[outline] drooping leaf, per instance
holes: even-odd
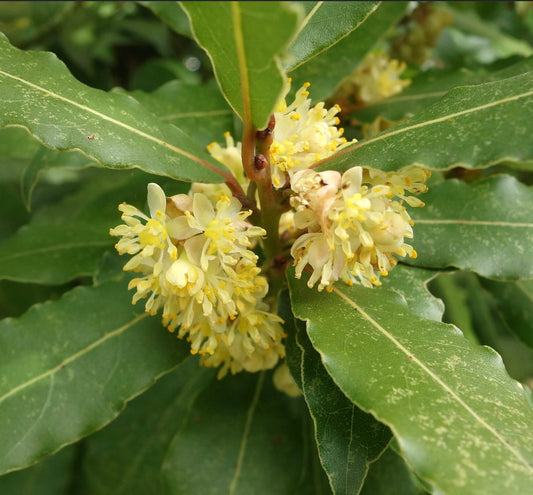
[[[381,2],[378,8],[374,10],[349,34],[325,51],[318,54],[302,65],[296,65],[287,71],[292,80],[292,87],[297,88],[306,82],[311,82],[310,97],[315,101],[323,100],[331,95],[344,77],[352,73],[358,66],[366,55],[395,23],[401,18],[408,2]],[[337,2],[352,5],[355,10],[355,5],[369,4],[371,2]],[[324,9],[329,9],[328,4],[333,2],[324,2]]]
[[[336,286],[331,293],[309,290],[304,280],[295,280],[291,269],[289,280],[295,316],[306,321],[309,335],[326,368],[336,383],[353,402],[391,428],[408,463],[420,477],[442,494],[458,494],[507,493],[510,485],[515,492],[529,491],[533,474],[533,410],[522,387],[507,375],[501,359],[493,350],[472,344],[453,326],[422,319],[410,312],[398,295],[384,289]]]
[[[423,197],[426,207],[412,209],[412,216],[415,223],[413,244],[418,254],[418,258],[411,261],[420,266],[438,268],[453,266],[468,270],[472,270],[486,277],[511,280],[533,278],[533,265],[522,260],[533,242],[533,190],[510,176],[495,176],[469,184],[456,180],[446,181],[431,188]]]
[[[283,66],[288,70],[292,70],[327,50],[347,36],[356,29],[378,8],[379,2],[352,2],[334,1],[326,2],[320,1],[314,3],[313,7],[307,14],[300,26],[294,40],[291,44],[288,51],[287,60]]]
[[[152,385],[159,377],[172,369],[188,354],[187,346],[164,329],[158,318],[151,318],[139,308],[132,308],[126,281],[101,284],[97,287],[79,287],[66,294],[58,301],[36,305],[20,318],[4,320],[0,322],[0,452],[0,474],[23,468],[101,428],[117,416],[128,401]]]
[[[212,62],[217,80],[224,95],[230,105],[243,121],[250,122],[257,128],[264,128],[273,110],[284,87],[286,78],[280,69],[280,60],[299,23],[302,13],[296,4],[285,2],[180,2],[181,5],[188,14],[194,35],[198,42],[207,52]]]
[[[0,476],[0,493],[8,495],[69,495],[76,450],[76,446],[71,446],[46,459],[40,463],[26,469]]]
[[[523,74],[533,70],[533,57],[529,57],[502,69],[491,72],[488,68],[478,68],[474,70],[464,67],[459,69],[437,70],[432,70],[422,73],[414,79],[411,85],[406,88],[399,94],[368,105],[353,114],[356,119],[363,122],[370,122],[379,116],[395,121],[415,115],[440,99],[450,90],[459,86],[479,84],[491,81],[495,81]]]
[[[196,401],[186,426],[178,432],[167,452],[167,457],[163,469],[165,480],[173,495],[211,495],[229,493],[236,495],[261,494],[292,495],[296,493],[317,494],[315,477],[307,470],[313,449],[306,438],[308,431],[302,425],[302,399],[291,399],[273,388],[270,374],[256,374],[242,373],[235,376],[228,376],[207,388]]]
[[[527,138],[529,116],[533,111],[533,72],[497,81],[478,85],[459,87],[452,90],[436,103],[408,120],[368,139],[361,140],[320,163],[322,169],[345,171],[356,164],[386,170],[395,170],[415,162],[431,169],[446,169],[456,166],[471,168],[487,167],[503,160],[514,161],[530,160],[533,156],[533,141]]]
[[[483,279],[482,284],[494,297],[500,315],[509,327],[524,343],[533,348],[533,280],[522,280],[511,282],[499,282],[487,279]]]
[[[318,449],[321,460],[335,495],[348,495],[359,492],[368,471],[369,464],[378,458],[391,439],[391,433],[389,429],[353,404],[339,389],[325,370],[318,353],[314,350],[305,330],[305,324],[300,321],[298,325],[297,341],[302,349],[301,371],[304,395],[314,422]]]
[[[190,181],[219,182],[224,179],[225,169],[221,164],[215,165],[210,155],[177,127],[162,122],[132,98],[121,94],[105,92],[85,86],[75,79],[64,65],[54,54],[45,52],[25,52],[12,47],[4,36],[0,34],[0,89],[2,96],[0,103],[0,126],[20,126],[25,128],[37,139],[51,148],[64,151],[80,150],[88,157],[107,167],[118,168],[139,168],[152,173]]]
[[[132,401],[118,419],[101,431],[86,440],[82,470],[83,476],[80,495],[106,495],[112,493],[116,495],[172,495],[173,491],[166,486],[162,477],[162,469],[168,448],[175,435],[189,419],[193,405],[197,397],[214,378],[215,370],[200,367],[197,359],[190,356],[176,370],[162,378],[148,391]]]

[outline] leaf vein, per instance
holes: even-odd
[[[433,372],[421,361],[373,318],[353,301],[350,297],[334,286],[333,291],[353,308],[357,310],[365,319],[385,337],[391,341],[395,346],[409,358],[411,362],[415,363],[451,397],[462,407],[482,426],[488,431],[516,457],[527,469],[533,473],[533,468],[520,452],[513,448],[507,440],[495,429],[480,416],[465,402],[459,396],[455,391],[451,388],[438,376]]]
[[[58,371],[99,346],[108,340],[123,333],[143,319],[147,317],[147,312],[139,315],[129,322],[115,330],[106,334],[99,339],[64,360],[56,366],[38,375],[15,387],[0,397],[0,404],[8,398],[31,385],[54,374]]]

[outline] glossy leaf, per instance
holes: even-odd
[[[51,148],[65,151],[80,150],[88,157],[108,167],[119,168],[139,168],[152,173],[185,180],[205,182],[218,182],[224,179],[222,165],[215,165],[209,154],[184,133],[173,125],[163,123],[131,97],[115,93],[108,93],[85,86],[76,80],[61,61],[52,53],[40,52],[23,52],[10,45],[5,36],[0,35],[0,89],[2,96],[0,103],[0,126],[20,126],[26,128],[34,137]]]
[[[533,141],[526,137],[529,126],[529,116],[533,111],[533,72],[521,75],[498,81],[472,86],[459,87],[450,91],[440,100],[412,118],[381,133],[374,137],[360,141],[342,150],[331,158],[323,161],[321,168],[344,171],[356,164],[387,170],[395,170],[415,162],[431,169],[446,169],[456,166],[468,168],[487,167],[502,160],[519,161],[533,158]]]
[[[288,74],[292,79],[292,87],[297,88],[306,82],[311,82],[310,97],[313,101],[323,100],[332,95],[335,89],[344,77],[352,73],[358,66],[366,55],[386,33],[404,14],[407,2],[381,2],[378,8],[374,10],[347,36],[325,51],[313,57],[306,63],[288,69]],[[345,9],[349,3],[355,9],[355,4],[365,4],[370,2],[337,2],[346,4]],[[332,8],[326,6],[331,2],[324,2],[324,8]]]
[[[412,209],[412,216],[415,223],[413,244],[419,256],[414,262],[421,266],[439,268],[452,266],[474,271],[484,276],[501,279],[524,279],[533,278],[533,264],[523,262],[523,255],[529,251],[533,241],[533,190],[510,176],[496,176],[469,184],[455,180],[447,181],[431,188],[423,197],[426,207]]]
[[[85,443],[85,453],[82,466],[83,476],[80,495],[107,495],[111,493],[118,495],[172,495],[173,491],[166,486],[162,477],[162,469],[169,446],[175,435],[189,420],[194,403],[198,396],[214,378],[215,370],[199,366],[198,360],[190,356],[176,370],[160,379],[151,389],[131,402],[119,418],[103,430],[91,436]]]
[[[324,52],[347,36],[361,25],[378,7],[379,2],[354,2],[334,1],[326,2],[320,1],[314,3],[313,7],[307,14],[300,26],[294,40],[290,46],[287,57],[288,61],[284,63],[284,67],[289,70],[293,70],[297,67],[307,62],[314,57]]]
[[[355,405],[342,393],[324,368],[319,355],[310,342],[305,329],[305,325],[300,321],[298,326],[297,341],[302,350],[301,372],[304,395],[315,425],[315,434],[321,460],[335,495],[348,495],[359,492],[368,471],[369,464],[378,458],[392,438],[389,429],[377,421],[369,414],[364,412]]]
[[[509,327],[524,343],[533,348],[533,280],[523,280],[512,282],[498,282],[491,280],[482,280],[483,285],[494,297],[500,315]]]
[[[510,485],[515,492],[528,492],[533,474],[533,410],[521,385],[508,377],[500,357],[493,350],[471,344],[455,327],[437,322],[422,319],[410,312],[398,295],[385,289],[369,289],[359,286],[346,287],[339,284],[331,293],[309,290],[305,280],[295,280],[291,274],[289,280],[295,316],[306,321],[309,335],[326,368],[336,383],[353,402],[391,428],[408,463],[421,478],[442,494],[464,494],[507,493]]]
[[[230,105],[243,121],[250,122],[257,128],[265,127],[284,87],[286,76],[280,71],[280,60],[300,21],[301,9],[296,9],[296,4],[285,2],[181,2],[182,6],[188,15],[195,38],[208,54],[212,62],[217,80],[224,95]]]
[[[300,414],[301,399],[291,399],[273,388],[271,374],[243,374],[228,376],[212,385],[202,393],[196,402],[186,426],[178,432],[168,450],[163,472],[167,484],[174,495],[210,495],[231,493],[235,495],[262,494],[292,495],[296,493],[321,493],[315,489],[315,477],[308,470],[313,447],[303,439],[307,432],[302,426]]]
[[[142,307],[132,308],[126,281],[109,283],[96,287],[79,287],[66,294],[58,301],[36,305],[18,319],[7,319],[0,322],[0,438],[0,473],[23,468],[101,428],[115,418],[125,406],[126,402],[150,387],[160,376],[169,371],[188,355],[187,345],[177,339],[163,328],[159,319],[149,317]]]

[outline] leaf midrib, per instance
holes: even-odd
[[[53,91],[33,83],[22,78],[4,71],[0,69],[0,75],[13,79],[40,92],[81,109],[115,125],[123,128],[131,132],[154,142],[162,146],[186,157],[214,171],[223,176],[225,176],[221,171],[209,163],[194,155],[163,140],[125,123],[82,104],[60,95]]]
[[[440,117],[415,124],[405,126],[399,129],[394,129],[390,131],[386,131],[372,138],[356,143],[352,146],[346,148],[323,160],[312,165],[312,168],[317,168],[341,156],[363,147],[403,133],[443,122],[465,115],[514,101],[533,95],[533,90],[527,92],[494,101]]]
[[[67,358],[54,367],[13,388],[2,396],[0,396],[0,404],[8,398],[33,384],[54,374],[76,360],[99,346],[108,340],[123,333],[148,316],[148,313],[142,313],[124,325],[115,330],[108,333]]]
[[[488,431],[528,469],[533,475],[533,468],[520,452],[513,448],[507,440],[494,428],[480,416],[465,402],[459,397],[455,391],[451,388],[437,375],[433,372],[419,359],[403,345],[391,334],[376,321],[369,314],[347,295],[333,285],[332,291],[336,294],[360,314],[375,328],[385,337],[389,340],[402,352],[409,358],[410,362],[415,364],[434,381],[452,398],[462,407],[482,426]]]

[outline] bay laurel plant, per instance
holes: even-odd
[[[0,12],[0,230],[0,494],[269,494],[383,494],[510,495],[533,493],[533,261],[533,139],[533,9],[524,2],[6,2]]]

